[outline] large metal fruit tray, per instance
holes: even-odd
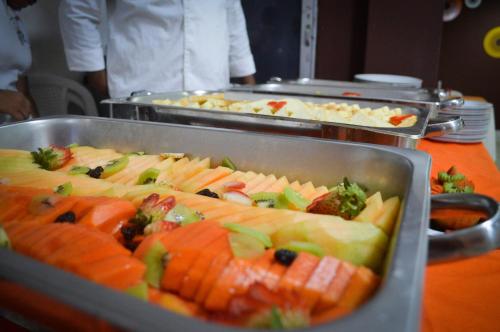
[[[336,183],[346,176],[388,196],[398,195],[403,199],[397,225],[386,259],[381,286],[367,303],[350,315],[336,321],[311,328],[306,331],[419,331],[423,277],[427,254],[427,229],[430,204],[429,175],[430,157],[423,153],[406,149],[319,139],[266,134],[241,131],[148,122],[72,116],[34,120],[0,127],[0,147],[31,150],[51,144],[65,145],[73,143],[123,151],[145,151],[149,153],[158,153],[166,151],[182,151],[194,156],[210,156],[217,164],[227,155],[242,169],[287,176],[296,180],[327,184]],[[138,331],[240,331],[242,329],[213,324],[176,315],[131,297],[100,286],[50,266],[39,263],[11,251],[0,250],[0,289],[19,289],[19,297],[8,298],[6,292],[0,292],[0,307],[45,322],[49,316],[52,325],[56,322],[67,330],[83,330],[89,326],[96,330],[104,330],[103,323],[120,329]],[[9,306],[17,298],[22,299],[20,304]]]

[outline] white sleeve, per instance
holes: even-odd
[[[95,0],[62,0],[59,7],[59,18],[60,28],[64,46],[67,63],[70,70],[75,71],[98,71],[105,68],[104,54],[99,27],[101,20],[101,6],[105,5],[105,1]]]
[[[229,49],[229,61],[230,77],[244,77],[255,73],[255,66],[252,54],[250,48],[245,19],[240,0],[230,0],[228,11]]]

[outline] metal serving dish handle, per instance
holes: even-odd
[[[475,226],[461,230],[446,233],[430,230],[429,239],[428,264],[430,264],[461,259],[479,255],[500,247],[500,213],[499,204],[493,199],[487,196],[476,194],[441,194],[432,196],[431,201],[431,209],[450,208],[465,208],[487,212],[488,216],[487,220]]]
[[[450,109],[457,108],[463,105],[464,103],[464,99],[460,97],[452,97],[450,98],[444,99],[440,101],[440,108],[443,109]]]
[[[448,116],[444,117],[442,116],[438,116],[430,119],[429,120],[426,128],[424,137],[431,137],[442,136],[447,133],[455,132],[463,128],[464,124],[460,116]]]

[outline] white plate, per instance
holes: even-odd
[[[407,76],[396,75],[386,74],[357,74],[353,77],[355,81],[371,83],[381,83],[394,85],[399,86],[404,86],[408,87],[421,88],[422,84],[422,80],[418,78]]]

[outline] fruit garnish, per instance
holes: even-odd
[[[257,257],[261,255],[265,252],[265,247],[263,243],[255,237],[240,233],[228,233],[228,238],[231,249],[234,256],[244,259],[251,259]]]
[[[284,209],[288,208],[288,202],[283,194],[274,192],[261,192],[255,193],[250,195],[250,198],[255,201],[256,205],[260,207],[271,208]]]
[[[402,115],[398,115],[392,116],[389,120],[389,122],[395,126],[397,126],[403,122],[404,120],[413,116],[415,116],[412,114],[406,114]]]
[[[230,201],[244,205],[248,206],[252,206],[253,205],[253,201],[252,200],[249,196],[242,192],[237,190],[234,190],[223,193],[222,198],[225,200]]]
[[[11,244],[9,238],[7,234],[1,225],[0,226],[0,248],[11,248]]]
[[[271,113],[273,113],[273,114],[277,112],[287,104],[287,102],[285,101],[271,101],[266,104],[272,108]]]
[[[126,155],[122,157],[114,160],[109,161],[103,168],[103,170],[100,177],[102,178],[106,178],[122,170],[128,165],[129,159]]]
[[[288,329],[309,327],[310,322],[309,315],[302,310],[286,309],[282,309],[276,306],[272,306],[271,308],[258,313],[252,316],[249,320],[247,324],[249,327],[256,328],[279,329]]]
[[[345,91],[347,92],[343,92],[342,95],[343,96],[353,96],[357,97],[362,95],[361,94],[356,92],[355,92]]]
[[[181,204],[177,204],[165,216],[164,220],[174,222],[180,224],[181,226],[185,226],[195,222],[202,221],[204,218],[203,214],[186,206]]]
[[[134,152],[129,152],[124,155],[128,156],[141,156],[145,155],[145,152],[143,151],[138,151]]]
[[[274,256],[275,260],[279,262],[281,264],[286,266],[290,266],[296,258],[297,256],[297,252],[288,249],[283,248],[276,250]]]
[[[146,184],[155,183],[160,173],[160,170],[155,168],[148,168],[140,174],[138,180],[137,185],[142,185]]]
[[[237,224],[229,223],[225,223],[223,226],[232,232],[238,233],[245,234],[254,238],[260,241],[264,246],[268,248],[272,247],[272,242],[269,236],[266,234],[251,228]]]
[[[73,166],[68,172],[69,175],[75,175],[84,174],[88,174],[91,169],[89,167],[83,166]]]
[[[285,187],[283,194],[288,203],[292,205],[292,208],[297,209],[295,210],[305,211],[307,207],[311,204],[311,201],[306,199],[302,195],[291,188],[287,187],[286,189]]]
[[[171,158],[176,159],[180,159],[184,158],[185,154],[183,153],[160,153],[160,159],[164,160],[165,159]]]
[[[336,215],[348,220],[349,220],[357,216],[366,206],[366,193],[358,184],[349,182],[347,178],[344,178],[343,182],[332,188],[330,192],[317,198],[307,207],[307,211],[311,213],[332,215]]]
[[[219,195],[217,193],[213,192],[206,188],[196,193],[196,194],[213,198],[219,198]]]
[[[221,186],[227,191],[236,190],[240,190],[245,188],[246,184],[244,182],[240,181],[229,181],[225,183]]]
[[[227,157],[226,157],[222,160],[221,165],[221,166],[226,167],[234,171],[238,170],[237,169],[235,164]]]
[[[126,293],[139,299],[147,301],[148,299],[148,287],[147,283],[143,281],[136,285],[129,288],[125,290]]]
[[[79,147],[79,144],[77,143],[72,143],[68,145],[67,144],[66,148],[70,148],[68,149]]]
[[[121,233],[125,242],[129,242],[133,240],[135,236],[142,233],[141,227],[136,224],[130,223],[121,227],[120,230]]]
[[[60,168],[64,166],[72,157],[70,149],[63,147],[59,147],[51,144],[48,148],[38,148],[38,151],[31,152],[34,162],[38,164],[42,168],[48,170],[55,170]]]
[[[166,221],[156,221],[158,222],[151,223],[147,225],[144,229],[144,233],[145,235],[149,235],[155,233],[166,231],[170,231],[181,226],[180,224],[176,222]]]
[[[141,226],[143,230],[143,228],[152,223],[164,220],[167,214],[176,204],[174,196],[170,196],[160,201],[160,197],[158,194],[154,193],[145,198],[142,203],[139,207],[135,217],[131,219],[131,223]]]
[[[146,265],[146,271],[144,277],[148,284],[155,288],[159,288],[160,282],[163,274],[164,268],[168,259],[168,253],[164,245],[159,241],[158,241],[153,244],[145,254],[143,260]]]
[[[74,212],[70,211],[68,211],[58,216],[54,222],[57,223],[75,223],[76,221],[76,216]]]
[[[296,252],[306,252],[319,257],[323,257],[324,256],[324,252],[322,248],[317,244],[309,242],[295,241],[291,241],[279,247],[279,249],[285,249]]]
[[[435,178],[431,179],[431,186],[434,193],[473,193],[475,188],[474,183],[466,178],[465,175],[458,172],[455,166],[452,166],[448,171],[444,171],[438,172],[437,181]]]
[[[69,196],[72,192],[73,189],[72,184],[71,182],[67,182],[65,183],[60,185],[55,188],[54,187],[54,192],[63,196]]]

